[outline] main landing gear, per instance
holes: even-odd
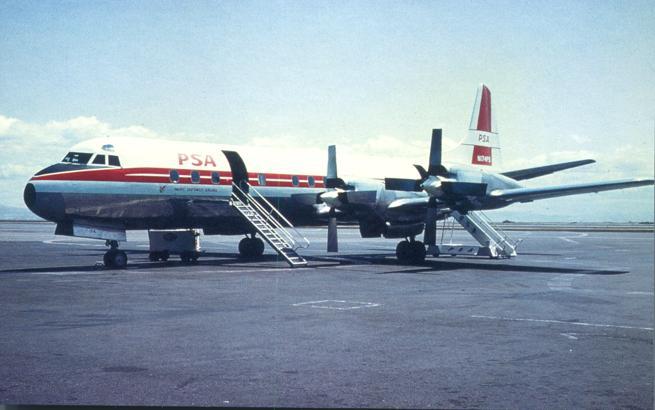
[[[424,262],[426,255],[426,250],[424,244],[420,241],[416,241],[413,237],[406,240],[399,242],[396,248],[396,253],[398,261],[404,263],[420,263]]]
[[[114,240],[108,240],[105,245],[111,247],[104,255],[103,260],[105,267],[110,268],[115,268],[122,269],[126,267],[128,258],[125,252],[118,249],[118,242]]]
[[[263,254],[264,250],[264,242],[259,238],[255,237],[255,233],[250,235],[252,236],[243,238],[239,243],[238,247],[241,258],[249,260],[250,259],[255,259],[259,257]]]

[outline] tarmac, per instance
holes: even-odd
[[[127,270],[107,270],[98,265],[106,248],[101,241],[54,236],[54,225],[47,223],[0,223],[0,403],[12,404],[300,407],[453,408],[653,408],[653,255],[653,232],[623,232],[511,231],[511,238],[522,239],[516,259],[502,260],[468,257],[430,258],[422,265],[401,265],[394,259],[396,240],[361,239],[356,229],[339,230],[340,253],[333,255],[325,251],[326,229],[302,229],[313,245],[300,253],[308,258],[309,267],[291,269],[268,249],[260,262],[246,262],[235,257],[239,237],[209,236],[200,238],[204,254],[197,265],[183,265],[177,260],[149,263],[146,232],[128,232],[128,242],[121,247],[130,256]],[[454,242],[472,243],[463,231],[454,231]]]

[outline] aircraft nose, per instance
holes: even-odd
[[[36,201],[36,190],[33,184],[32,183],[28,183],[25,188],[23,196],[25,205],[33,212],[36,213],[35,209]]]
[[[31,182],[26,184],[23,195],[24,202],[25,204],[31,212],[44,219],[56,222],[65,218],[65,209],[63,197],[60,193],[38,192],[37,187]]]

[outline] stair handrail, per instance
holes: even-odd
[[[300,248],[307,248],[310,244],[309,240],[300,233],[288,219],[259,192],[255,188],[248,184],[249,189],[255,193],[269,208],[269,211],[261,205],[253,196],[242,189],[236,183],[232,183],[233,187],[242,195],[247,199],[249,204],[259,210],[261,215],[262,215],[277,228],[281,230],[282,234],[291,242],[294,250]],[[287,226],[286,227],[281,224],[278,218],[284,222]],[[289,232],[290,229],[294,234],[295,232],[296,238]]]
[[[271,213],[262,206],[249,194],[245,192],[238,186],[233,185],[238,189],[242,196],[242,197],[246,199],[248,205],[255,208],[256,214],[257,215],[265,219],[265,221],[273,225],[275,229],[281,229],[284,234],[284,228],[279,221],[271,216]],[[295,244],[295,240],[287,232],[283,235],[293,244]],[[233,192],[233,196],[237,199],[240,199],[238,195]],[[279,233],[275,230],[275,234],[279,236]],[[285,238],[280,237],[281,240]]]
[[[279,221],[272,217],[270,213],[257,202],[252,196],[242,193],[247,202],[246,206],[250,206],[255,210],[255,215],[269,224],[273,225],[273,229],[274,235],[280,239],[287,245],[292,247],[296,245],[296,241],[294,239]],[[236,193],[232,193],[233,197],[241,201],[242,201]],[[280,229],[285,238],[283,238],[277,230]],[[291,244],[287,243],[290,242]]]
[[[480,214],[486,221],[488,223],[501,235],[502,239],[506,241],[512,245],[514,247],[516,247],[520,241],[515,241],[511,238],[509,234],[502,229],[497,224],[492,221],[490,217],[481,211],[476,211],[476,213]]]

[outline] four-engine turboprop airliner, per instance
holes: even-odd
[[[534,188],[524,188],[519,181],[594,162],[583,160],[499,173],[500,144],[491,109],[491,92],[482,84],[477,94],[468,135],[450,155],[455,165],[442,162],[441,130],[434,130],[427,169],[415,164],[421,178],[342,179],[337,176],[336,150],[332,145],[328,150],[327,174],[323,174],[323,161],[290,151],[273,153],[267,148],[234,146],[131,138],[96,138],[74,145],[61,161],[36,173],[25,187],[24,201],[32,212],[57,224],[55,233],[106,240],[111,247],[104,259],[106,266],[125,267],[127,255],[118,249],[118,242],[126,240],[126,230],[203,229],[204,234],[246,235],[238,245],[242,257],[258,257],[265,248],[257,233],[262,233],[229,202],[232,194],[253,187],[295,225],[328,225],[328,251],[337,251],[336,219],[357,221],[362,237],[403,238],[396,250],[398,258],[405,261],[422,261],[426,253],[424,243],[414,239],[425,230],[425,242],[434,237],[436,221],[457,212],[463,215],[470,211],[499,208],[518,202],[654,184],[652,179],[615,181]]]

